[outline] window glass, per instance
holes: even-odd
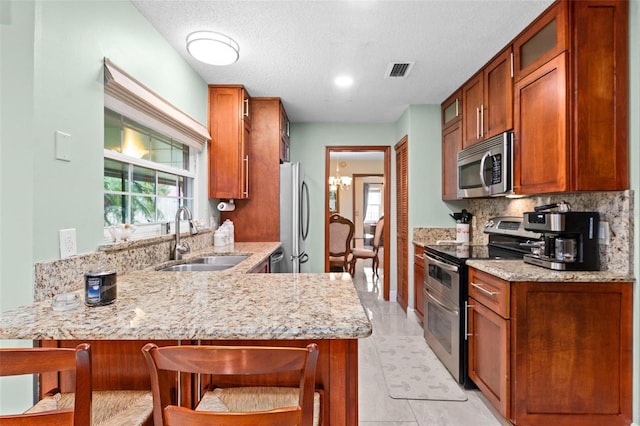
[[[111,226],[123,223],[130,223],[128,215],[128,198],[125,194],[105,193],[104,198],[104,226]]]
[[[132,192],[136,193],[147,194],[155,194],[156,190],[156,171],[137,166],[133,166],[133,183]]]
[[[158,196],[166,196],[177,197],[181,195],[180,190],[178,186],[178,181],[177,176],[172,174],[159,172],[158,175]]]
[[[128,188],[128,167],[122,163],[113,160],[105,159],[104,178],[104,189],[110,191],[126,191]]]
[[[141,196],[135,195],[131,197],[132,203],[132,215],[134,224],[153,223],[157,222],[156,217],[156,208],[155,197],[147,196]]]
[[[112,113],[110,114],[105,113],[105,125],[104,148],[106,149],[121,152],[121,134],[122,126],[119,117]]]
[[[105,108],[105,125],[104,146],[105,150],[104,169],[104,227],[126,223],[139,224],[152,224],[173,220],[180,205],[186,205],[193,210],[193,196],[194,176],[191,170],[191,152],[188,146],[131,121]]]
[[[382,215],[382,195],[380,187],[372,185],[369,186],[366,211],[365,223],[376,223]]]

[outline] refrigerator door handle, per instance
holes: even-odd
[[[303,180],[302,185],[301,193],[302,192],[301,198],[304,199],[306,207],[306,211],[303,210],[303,203],[300,204],[301,231],[303,240],[306,240],[309,232],[310,212],[310,205],[309,192],[307,184]]]

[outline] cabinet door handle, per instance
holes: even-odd
[[[460,99],[456,98],[455,103],[455,117],[458,117],[459,115],[459,100]]]
[[[481,138],[484,137],[484,105],[481,105],[480,108],[480,136]]]
[[[464,330],[465,340],[468,340],[468,337],[472,336],[474,334],[469,334],[468,331],[468,327],[469,317],[468,313],[470,308],[471,310],[476,305],[471,305],[466,301],[464,302],[465,306],[465,313],[466,311],[465,319]]]
[[[482,285],[471,282],[471,286],[479,290],[487,295],[491,297],[494,297],[500,293],[497,292],[493,292],[486,289],[482,287]]]
[[[245,117],[249,117],[249,99],[244,99],[244,107],[245,105],[244,111],[244,115]]]
[[[514,76],[514,54],[512,51],[510,54],[510,58],[511,76],[512,79]]]
[[[248,197],[249,195],[249,157],[250,156],[246,155],[244,160],[245,162],[245,188],[244,195]]]
[[[477,107],[476,110],[476,139],[479,139],[480,137],[480,131],[479,116],[480,112],[479,111],[479,107]]]

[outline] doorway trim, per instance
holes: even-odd
[[[330,164],[330,153],[335,152],[380,152],[384,154],[383,165],[384,173],[383,175],[385,187],[389,189],[384,191],[384,199],[385,223],[390,224],[392,219],[391,204],[391,192],[389,184],[391,180],[391,146],[378,145],[368,146],[353,146],[342,145],[338,146],[325,146],[325,175],[324,184],[325,188],[324,193],[325,200],[324,207],[324,231],[325,238],[324,245],[325,271],[329,273],[329,235],[328,231],[330,214],[328,209],[329,201],[329,187],[328,180],[331,175]],[[383,269],[383,297],[385,301],[389,301],[390,283],[390,247],[385,247],[383,251],[383,257],[382,261]],[[383,232],[385,242],[391,245],[390,230],[390,226],[385,226]]]

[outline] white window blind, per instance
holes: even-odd
[[[124,115],[142,124],[177,140],[199,151],[203,150],[203,145],[211,138],[206,127],[158,95],[104,57],[105,107]]]

